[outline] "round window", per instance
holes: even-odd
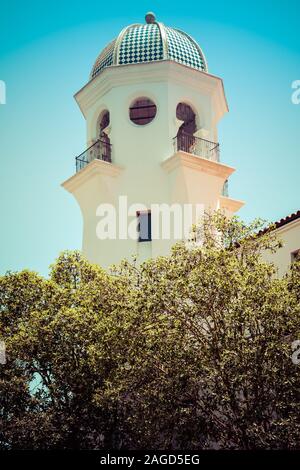
[[[139,98],[134,101],[130,107],[129,111],[130,119],[133,122],[138,125],[144,125],[150,123],[154,119],[157,110],[156,106],[153,101],[147,98]]]

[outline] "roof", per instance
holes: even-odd
[[[296,212],[292,213],[284,218],[282,218],[279,220],[271,224],[258,232],[258,235],[262,235],[267,232],[273,230],[275,230],[284,226],[298,219],[300,219],[300,210],[299,210]]]
[[[275,227],[273,228],[279,228],[295,220],[300,219],[300,210],[297,211],[275,222],[274,223]]]
[[[208,71],[206,59],[198,43],[186,33],[178,29],[167,27],[163,23],[157,22],[153,13],[148,13],[145,18],[147,24],[133,24],[126,27],[121,31],[117,38],[110,42],[101,52],[98,56],[92,69],[90,77],[91,79],[98,75],[102,70],[108,67],[113,66],[151,62],[162,60],[172,60],[198,70],[206,72]]]

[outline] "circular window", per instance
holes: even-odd
[[[134,123],[138,125],[144,125],[150,123],[154,119],[157,110],[156,106],[153,101],[147,98],[139,98],[133,102],[129,110],[130,120]]]

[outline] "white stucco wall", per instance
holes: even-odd
[[[292,259],[292,253],[300,249],[300,219],[297,219],[277,229],[276,230],[276,234],[279,240],[281,240],[283,244],[283,247],[273,254],[269,253],[265,254],[264,257],[267,261],[274,263],[277,268],[278,272],[278,276],[281,277],[287,272],[290,267]]]
[[[87,125],[87,147],[99,137],[97,123],[102,112],[106,109],[110,114],[109,136],[112,146],[112,163],[94,161],[63,184],[66,189],[72,193],[80,205],[84,221],[83,238],[83,251],[89,260],[106,267],[136,253],[141,261],[149,257],[168,253],[175,240],[155,240],[151,242],[139,243],[134,240],[98,240],[96,233],[96,226],[99,220],[96,216],[96,211],[99,204],[110,203],[118,207],[118,197],[124,195],[128,197],[128,205],[142,203],[141,208],[137,205],[135,209],[150,208],[150,204],[173,203],[182,203],[203,204],[206,209],[216,209],[223,206],[229,214],[237,210],[243,203],[221,197],[222,186],[234,169],[217,163],[209,162],[184,152],[174,155],[173,137],[177,134],[179,124],[176,118],[176,107],[181,101],[189,104],[196,114],[197,128],[203,130],[206,139],[217,142],[217,123],[228,110],[221,79],[170,61],[164,61],[155,63],[110,67],[106,69],[77,93],[76,99],[86,119]],[[157,107],[157,114],[152,122],[144,126],[138,126],[129,120],[129,106],[138,97],[147,97],[153,100]]]

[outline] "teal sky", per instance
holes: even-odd
[[[74,157],[85,149],[85,122],[72,96],[87,82],[90,70],[98,53],[124,26],[136,22],[143,22],[145,13],[149,10],[154,11],[159,21],[186,31],[198,41],[205,53],[210,72],[223,78],[230,111],[218,127],[222,161],[238,169],[230,181],[230,196],[247,202],[239,214],[247,221],[259,216],[272,221],[300,209],[299,185],[300,155],[300,105],[291,104],[292,82],[300,78],[300,41],[299,28],[300,6],[299,0],[222,1],[206,2],[197,1],[181,2],[134,1],[130,2],[68,1],[4,1],[0,9],[0,79],[5,81],[7,89],[7,104],[0,106],[0,193],[1,215],[0,251],[0,272],[30,268],[44,274],[62,249],[81,248],[82,226],[80,210],[72,196],[60,187],[60,183],[73,174],[75,167]]]

